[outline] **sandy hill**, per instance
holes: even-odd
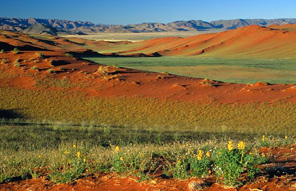
[[[284,30],[275,30],[270,28],[253,25],[244,27],[219,33],[207,34],[184,38],[159,38],[137,43],[137,47],[121,53],[122,54],[129,54],[140,53],[151,54],[156,52],[161,55],[174,56],[178,55],[185,56],[198,56],[221,57],[253,57],[258,58],[262,57],[267,58],[296,58],[296,42],[296,32]]]
[[[269,26],[269,28],[282,30],[289,31],[296,31],[296,24],[287,24],[283,25],[273,25]]]
[[[40,25],[28,28],[28,34],[22,33],[23,32],[1,31],[0,29],[0,43],[1,47],[5,50],[11,50],[15,47],[21,50],[43,50],[62,51],[66,52],[73,51],[85,51],[91,47],[95,50],[97,48],[103,47],[110,44],[115,46],[118,45],[129,44],[129,42],[115,42],[95,41],[76,38],[66,38],[49,35],[47,33],[54,32],[47,27],[42,25]],[[34,34],[38,34],[37,36]]]

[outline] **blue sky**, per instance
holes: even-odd
[[[250,18],[263,18],[267,19],[278,18],[296,18],[296,0],[0,0],[0,17],[40,18],[53,19],[62,19],[71,20],[90,21],[96,24],[134,24],[146,22],[160,22],[165,23],[180,20],[202,20],[209,21],[225,19]]]

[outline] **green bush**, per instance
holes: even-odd
[[[209,174],[209,170],[211,169],[211,163],[212,165],[211,159],[211,155],[210,151],[207,151],[205,155],[203,150],[199,150],[197,155],[196,156],[189,159],[189,162],[191,171],[191,175],[195,177],[204,177]]]
[[[234,148],[232,141],[229,141],[228,148],[217,149],[213,155],[214,165],[214,171],[216,175],[217,179],[222,179],[222,181],[225,185],[234,186],[240,185],[243,183],[239,179],[242,173],[246,171],[248,178],[250,179],[254,178],[259,169],[255,166],[265,161],[258,155],[255,155],[246,150],[244,142],[240,142],[238,145],[238,148]]]

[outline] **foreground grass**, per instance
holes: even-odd
[[[57,183],[69,183],[79,178],[95,174],[97,175],[106,172],[115,172],[130,176],[137,176],[141,180],[149,179],[154,177],[156,172],[161,171],[165,176],[176,178],[203,177],[215,173],[217,177],[221,176],[224,183],[230,185],[238,185],[242,183],[239,178],[246,168],[250,179],[254,178],[257,172],[256,165],[265,162],[266,158],[260,156],[257,149],[262,146],[280,145],[293,143],[294,137],[285,138],[282,136],[277,137],[265,136],[263,143],[261,137],[246,137],[242,135],[239,139],[226,135],[223,137],[212,134],[212,138],[205,138],[198,135],[190,138],[185,134],[180,133],[178,137],[174,136],[174,132],[168,132],[164,133],[159,136],[160,131],[150,132],[145,132],[137,130],[125,130],[119,132],[117,128],[107,127],[81,126],[71,126],[64,124],[43,124],[41,123],[32,125],[4,125],[9,122],[3,119],[0,128],[0,153],[1,157],[0,162],[0,183],[23,179],[34,178],[44,176]],[[208,173],[210,169],[213,173]],[[253,154],[249,154],[251,150]]]
[[[286,84],[295,83],[296,79],[295,75],[296,69],[296,64],[295,60],[273,59],[243,59],[221,58],[186,57],[176,57],[164,56],[166,57],[147,58],[143,57],[137,58],[119,58],[106,57],[94,58],[84,58],[99,63],[107,65],[115,65],[117,66],[157,72],[168,72],[174,74],[185,76],[201,78],[205,78],[234,83],[255,83],[260,81],[278,84]]]
[[[76,91],[71,91],[71,86],[65,82],[50,83],[46,81],[37,85],[53,89],[37,90],[27,90],[11,88],[0,88],[0,110],[1,118],[10,118],[1,120],[0,133],[0,183],[43,176],[57,183],[70,183],[82,177],[108,172],[115,172],[124,175],[138,176],[140,180],[152,179],[159,170],[167,177],[180,178],[200,177],[216,175],[218,181],[222,180],[224,184],[235,186],[242,185],[241,174],[247,172],[247,180],[253,179],[258,172],[257,165],[267,160],[258,153],[259,146],[288,144],[294,141],[292,136],[295,132],[296,122],[294,117],[296,108],[294,103],[286,103],[260,104],[256,103],[239,105],[235,104],[201,104],[197,102],[182,102],[149,98],[131,97],[92,98]],[[242,140],[247,146],[243,148],[236,145]],[[260,140],[263,133],[266,137],[265,141]],[[230,148],[228,140],[233,140]]]

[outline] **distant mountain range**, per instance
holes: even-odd
[[[50,33],[57,34],[55,33],[77,34],[106,32],[104,33],[130,32],[134,33],[149,32],[191,31],[212,30],[218,30],[216,29],[225,30],[234,29],[245,26],[252,25],[266,26],[273,25],[291,24],[296,23],[296,19],[247,19],[225,20],[221,20],[209,22],[204,21],[200,20],[180,21],[171,22],[166,24],[160,23],[144,23],[140,24],[120,25],[116,25],[94,24],[90,22],[78,21],[61,20],[53,19],[38,19],[32,18],[28,19],[16,18],[12,18],[0,17],[0,30],[21,31],[39,34],[44,33],[39,29],[42,28],[47,32],[50,28]],[[38,27],[33,27],[30,27],[36,25],[39,24]],[[44,27],[49,27],[49,29],[44,29]],[[52,31],[53,29],[58,31]],[[32,28],[27,29],[28,27]]]

